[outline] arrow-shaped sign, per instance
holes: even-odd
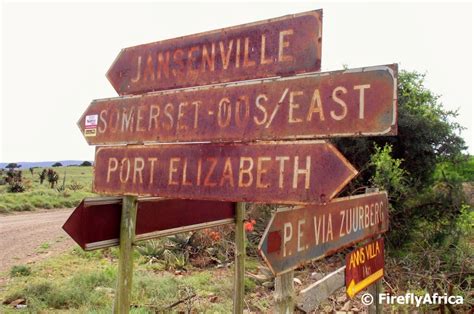
[[[388,201],[386,192],[378,192],[369,194],[335,199],[324,205],[315,205],[279,211],[274,214],[267,227],[259,245],[259,251],[262,256],[274,274],[278,275],[295,268],[308,261],[324,257],[332,254],[345,247],[350,246],[362,240],[388,230]]]
[[[78,125],[86,140],[91,145],[157,142],[175,142],[210,141],[214,142],[321,138],[350,136],[396,135],[397,65],[381,66],[353,69],[257,81],[153,93],[142,95],[96,100],[92,102],[78,121]]]
[[[384,244],[383,237],[377,240],[363,245],[364,246],[359,247],[346,256],[346,266],[345,273],[346,291],[349,297],[352,298],[358,293],[376,281],[383,277],[384,273]]]
[[[233,223],[235,219],[234,203],[226,202],[178,200],[171,200],[151,198],[146,199],[140,198],[138,204],[136,227],[136,241],[144,240],[183,232]],[[85,250],[90,250],[118,245],[120,236],[120,224],[122,205],[122,197],[102,197],[100,198],[85,198],[72,213],[63,226],[63,228],[79,246]]]
[[[218,30],[126,48],[122,50],[106,75],[118,94],[140,94],[145,92],[244,80],[315,71],[319,71],[321,66],[322,10],[317,10]]]
[[[241,143],[217,144],[198,144],[138,145],[109,147],[97,147],[96,152],[94,178],[94,191],[100,194],[151,196],[157,196],[170,198],[201,199],[225,201],[247,201],[269,203],[296,204],[322,203],[331,199],[358,173],[333,145],[322,141],[301,141],[299,142],[263,142],[247,144]]]

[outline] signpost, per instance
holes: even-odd
[[[153,91],[211,84],[300,73],[320,70],[321,62],[322,20],[322,9],[233,27],[126,48],[122,50],[106,75],[118,94],[137,94]]]
[[[99,147],[96,151],[94,179],[94,191],[100,194],[119,194],[227,201],[245,201],[290,204],[323,203],[333,198],[357,173],[347,160],[340,154],[334,146],[323,141],[305,142],[266,142],[247,144],[238,143],[228,144],[183,144],[147,146],[143,145],[108,147]]]
[[[356,249],[346,256],[346,264],[345,279],[347,295],[352,299],[359,292],[383,277],[384,273],[384,242],[382,237],[373,242],[368,243]]]
[[[398,69],[396,64],[320,73],[322,32],[322,9],[123,49],[108,71],[107,78],[121,97],[93,100],[77,123],[89,145],[108,145],[96,148],[93,190],[100,194],[122,196],[82,201],[63,227],[84,250],[120,245],[120,253],[114,313],[129,312],[133,265],[133,241],[235,222],[235,252],[234,313],[243,313],[245,258],[245,202],[302,205],[306,207],[282,210],[274,214],[259,244],[259,251],[277,278],[275,288],[276,312],[290,312],[294,309],[293,269],[307,261],[323,257],[388,230],[388,198],[385,192],[333,199],[358,172],[332,144],[318,138],[389,135],[397,135],[397,81]],[[349,256],[347,268],[348,294],[352,296],[383,275],[383,241],[361,247]],[[341,285],[342,270],[305,290],[300,308],[310,309]],[[313,291],[322,287],[327,290],[312,297]],[[138,196],[165,197],[172,199],[142,198]]]
[[[235,215],[235,204],[228,202],[177,200],[172,199],[140,198],[138,204],[136,223],[136,235],[135,240],[139,241],[183,232],[233,223]],[[122,197],[104,197],[100,198],[85,198],[73,212],[62,227],[80,247],[86,251],[118,245],[120,236],[120,223],[122,208]]]
[[[396,133],[397,65],[379,66],[264,80],[248,83],[236,83],[225,85],[159,92],[144,95],[96,100],[92,102],[78,122],[78,126],[89,144],[109,144],[188,141],[244,141],[293,139],[331,137],[389,135]]]
[[[372,236],[385,232],[388,228],[388,200],[386,192],[380,192],[336,199],[324,205],[315,205],[279,211],[275,213],[270,221],[259,245],[259,251],[269,267],[275,275],[279,275],[295,268],[308,261],[324,257],[336,252],[341,249],[355,244],[360,241]]]

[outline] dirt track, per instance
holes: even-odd
[[[72,209],[61,209],[57,210],[40,211],[7,215],[0,215],[0,273],[7,271],[14,265],[25,264],[49,257],[65,250],[73,246],[73,242],[61,227],[67,219],[72,211]]]

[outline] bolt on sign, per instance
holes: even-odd
[[[224,85],[153,93],[144,95],[95,100],[89,106],[77,123],[89,145],[154,142],[221,141],[241,141],[270,140],[354,136],[393,135],[397,133],[396,122],[397,94],[397,65],[379,66],[264,80],[255,82],[243,82]],[[92,133],[89,121],[95,121]]]
[[[144,240],[184,232],[233,223],[235,215],[235,204],[228,202],[205,201],[197,200],[153,199],[139,198],[136,223],[136,241]],[[97,198],[85,198],[72,213],[63,226],[63,228],[79,246],[85,250],[91,250],[119,245],[120,231],[120,223],[122,208],[122,197],[101,197]]]
[[[96,148],[94,183],[94,191],[100,194],[120,194],[192,199],[201,199],[227,201],[243,201],[290,204],[321,203],[331,199],[358,173],[332,144],[321,141],[304,141],[302,142],[266,142],[247,144],[239,143],[217,144],[189,144],[141,145]]]
[[[121,51],[107,73],[107,77],[119,95],[136,94],[153,91],[211,84],[300,73],[320,70],[321,62],[322,20],[322,10],[317,10],[223,29],[126,48]]]
[[[388,200],[386,192],[373,193],[335,199],[324,205],[314,205],[278,211],[272,217],[266,229],[259,245],[259,252],[275,275],[279,275],[295,268],[308,261],[328,256],[343,248],[353,245],[362,240],[387,231],[388,227]]]
[[[358,248],[346,256],[346,266],[345,275],[346,289],[347,295],[353,299],[356,294],[384,276],[384,244],[383,237],[374,241],[364,245]]]

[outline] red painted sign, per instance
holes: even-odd
[[[359,292],[384,276],[384,244],[383,237],[375,241],[365,244],[355,250],[346,256],[346,268],[345,273],[346,291],[349,297],[352,298]]]
[[[136,224],[136,240],[144,240],[183,232],[233,223],[235,218],[235,203],[225,202],[155,199],[139,199],[138,204]],[[79,246],[85,250],[91,250],[119,245],[120,225],[122,206],[122,197],[104,197],[100,198],[84,199],[64,224],[63,228]]]
[[[213,144],[196,143],[190,144],[144,145],[119,146],[115,147],[106,146],[96,148],[94,179],[94,192],[101,194],[151,196],[157,196],[170,198],[201,199],[225,201],[243,201],[291,204],[322,203],[331,199],[358,173],[332,144],[321,141],[301,141],[299,142],[276,142]]]
[[[379,66],[305,75],[251,82],[241,82],[224,86],[209,86],[141,95],[97,100],[92,102],[78,122],[79,127],[90,145],[157,142],[176,142],[209,141],[213,142],[324,138],[330,137],[355,136],[395,135],[397,131],[396,123],[397,93],[397,65]]]
[[[343,248],[353,245],[362,240],[387,231],[388,227],[388,199],[385,191],[336,199],[324,205],[313,205],[291,209],[282,210],[275,213],[269,223],[259,245],[259,251],[273,273],[277,275],[298,267],[308,261],[321,258],[332,254]]]
[[[322,10],[317,10],[213,31],[126,48],[122,50],[106,75],[118,94],[140,94],[146,92],[252,79],[315,71],[319,71],[321,66]]]

